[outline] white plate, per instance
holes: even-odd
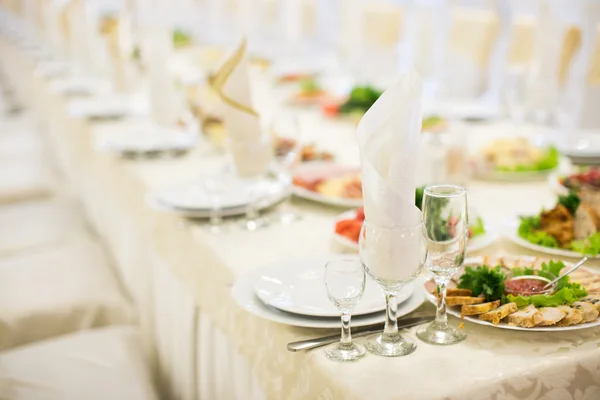
[[[600,326],[600,318],[588,323],[562,327],[550,326],[527,328],[512,326],[505,322],[501,322],[497,325],[494,325],[490,322],[481,320],[476,317],[468,316],[464,316],[465,320],[473,323],[501,329],[532,332],[556,332],[578,330]],[[426,289],[425,284],[429,279],[425,281],[422,287],[425,296],[431,303],[436,304],[437,300],[435,296]],[[472,265],[476,264],[481,265],[482,261],[483,261],[481,257],[466,259],[464,263],[465,265],[470,264]],[[447,310],[448,314],[461,318],[460,308],[448,307]],[[565,266],[573,265],[572,264],[565,262]],[[531,257],[523,257],[523,259],[531,259]],[[588,269],[586,270],[596,273],[594,270]],[[515,257],[517,260],[519,257]]]
[[[600,131],[578,131],[571,134],[559,148],[562,154],[572,159],[574,162],[584,164],[600,164]]]
[[[489,246],[495,242],[499,236],[498,232],[486,226],[486,232],[483,234],[469,240],[467,250],[469,252],[475,252],[483,249]],[[345,248],[351,250],[358,251],[358,244],[345,236],[338,234],[334,230],[333,236],[335,241]],[[336,218],[336,222],[348,219],[354,219],[356,214],[355,209],[341,214]]]
[[[199,187],[195,189],[192,184],[186,184],[160,190],[150,193],[147,198],[148,204],[155,209],[161,211],[175,212],[181,215],[193,218],[209,218],[211,215],[211,204],[210,199],[206,193]],[[220,215],[224,217],[244,215],[246,211],[248,192],[244,192],[244,184],[237,183],[231,186],[222,195],[222,203]],[[257,206],[259,210],[269,208],[283,200],[287,194],[287,188],[283,183],[266,179],[262,187]]]
[[[169,128],[154,126],[148,126],[116,132],[114,130],[98,132],[94,135],[94,144],[96,149],[119,154],[156,152],[161,151],[182,151],[191,149],[195,146],[198,138],[196,125],[191,129]]]
[[[282,311],[264,304],[254,293],[254,285],[261,273],[251,273],[239,277],[232,288],[231,294],[235,302],[245,310],[261,318],[278,323],[292,326],[314,328],[340,328],[340,318],[318,317],[314,317],[299,315]],[[425,296],[422,290],[415,290],[408,300],[399,305],[397,315],[400,317],[409,314],[418,308],[425,301]],[[352,318],[352,327],[366,326],[380,323],[385,321],[385,312],[370,314]],[[422,278],[418,278],[414,283],[415,287],[423,286],[423,282]]]
[[[265,266],[260,269],[259,276],[255,284],[255,294],[266,304],[281,310],[296,314],[320,317],[339,317],[339,312],[328,298],[324,282],[324,265],[331,260],[332,256],[323,256],[304,259],[282,261]],[[379,286],[372,279],[367,279],[365,291],[361,300],[352,313],[357,316],[385,311],[385,296]],[[413,286],[409,285],[401,294],[400,303],[406,300],[413,293]],[[356,255],[343,257],[337,256],[335,258],[350,259],[357,259]]]
[[[69,102],[68,111],[70,117],[79,118],[104,119],[112,119],[121,118],[136,114],[141,115],[148,111],[148,103],[145,99],[130,96],[114,95],[104,95],[98,97],[73,100]]]
[[[56,94],[65,95],[93,95],[106,94],[110,92],[112,88],[112,86],[110,82],[106,80],[90,77],[81,76],[77,77],[73,77],[57,79],[52,82],[49,89]]]
[[[516,218],[511,218],[506,221],[505,226],[504,236],[514,243],[531,250],[553,255],[565,257],[580,258],[584,256],[595,259],[600,259],[600,255],[593,256],[565,249],[546,247],[534,244],[519,236],[518,233],[518,228],[521,222]]]
[[[328,178],[350,174],[359,174],[360,170],[356,168],[338,165],[331,162],[313,162],[302,164],[295,169],[294,176],[307,179]],[[357,208],[363,205],[362,199],[356,199],[328,196],[297,186],[293,186],[292,193],[296,196],[308,200],[336,207],[351,208]]]

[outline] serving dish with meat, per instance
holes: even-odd
[[[554,331],[584,329],[600,325],[600,274],[592,269],[583,267],[561,280],[548,290],[542,290],[543,286],[566,269],[571,268],[572,264],[556,260],[543,260],[535,257],[520,256],[492,258],[480,257],[467,259],[462,270],[453,277],[447,291],[448,313],[474,323],[505,329],[532,331]],[[425,281],[425,289],[428,298],[432,303],[436,302],[436,286],[432,279]]]
[[[591,188],[583,187],[578,193],[572,192],[567,195],[559,195],[556,206],[549,210],[542,210],[538,215],[526,216],[521,216],[518,221],[511,221],[507,237],[514,242],[530,249],[551,254],[573,257],[584,255],[598,258],[600,253],[600,191]]]

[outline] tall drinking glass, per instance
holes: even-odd
[[[364,269],[360,262],[353,260],[335,260],[327,263],[325,267],[325,283],[327,290],[328,297],[338,309],[341,315],[342,329],[340,342],[327,347],[325,351],[327,357],[335,361],[354,361],[363,357],[366,352],[364,346],[352,342],[350,327],[351,317],[352,310],[363,295],[366,281]]]
[[[366,271],[382,288],[386,297],[386,319],[383,332],[374,337],[370,338],[366,346],[369,351],[377,355],[392,357],[406,355],[415,351],[417,345],[412,341],[403,337],[399,332],[397,324],[397,317],[398,297],[402,289],[420,275],[425,261],[427,252],[423,237],[423,226],[422,222],[414,226],[394,229],[388,229],[374,226],[365,221],[360,234],[359,243],[360,257]]]
[[[428,187],[424,190],[423,205],[423,231],[427,247],[426,267],[433,276],[436,284],[437,310],[434,322],[418,331],[417,335],[422,341],[432,344],[446,345],[453,344],[463,341],[467,336],[464,332],[456,329],[448,324],[446,312],[446,291],[447,285],[452,276],[460,269],[464,261],[468,236],[468,214],[467,193],[465,187],[450,185],[437,185]]]

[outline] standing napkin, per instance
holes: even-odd
[[[265,172],[273,156],[273,149],[268,139],[263,136],[258,113],[254,109],[252,103],[248,70],[248,61],[246,55],[246,40],[243,40],[239,47],[215,74],[211,80],[211,85],[224,103],[223,117],[230,143],[230,148],[238,174],[243,177],[250,177],[259,175]]]
[[[389,229],[417,225],[420,220],[420,211],[415,205],[415,187],[419,154],[419,139],[422,118],[421,111],[422,81],[417,72],[411,71],[405,75],[396,83],[385,91],[377,101],[362,118],[357,129],[357,136],[361,155],[362,169],[363,200],[366,219],[371,225]]]

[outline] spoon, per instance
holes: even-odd
[[[576,270],[580,267],[586,262],[588,261],[588,257],[583,257],[579,262],[575,264],[572,268],[547,284],[541,289],[543,290],[547,289],[552,286],[562,278],[568,275]]]

